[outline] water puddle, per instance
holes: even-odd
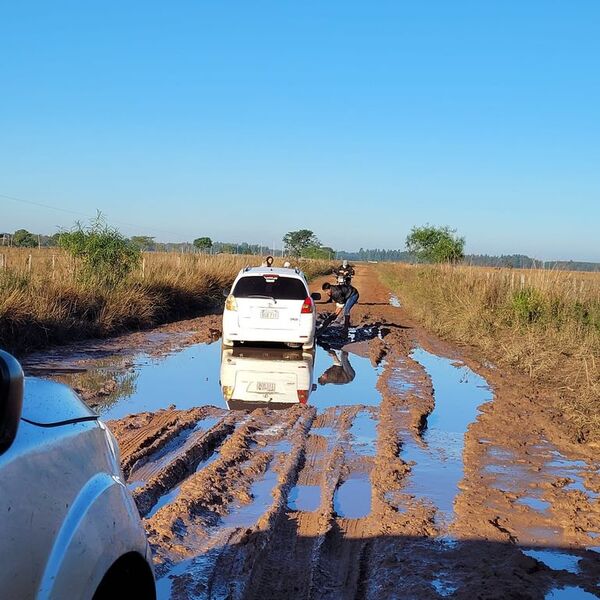
[[[321,487],[318,485],[297,485],[293,487],[288,496],[288,508],[295,511],[313,512],[319,508],[321,500]]]
[[[336,489],[334,497],[334,509],[339,518],[356,519],[366,517],[371,511],[371,482],[365,474],[354,474]]]
[[[350,430],[350,434],[352,438],[352,449],[354,453],[366,456],[374,456],[376,452],[377,429],[378,421],[368,410],[361,410],[354,419]]]
[[[138,467],[134,466],[129,475],[128,479],[131,481],[137,480],[143,484],[152,476],[169,463],[173,461],[177,456],[184,453],[200,439],[205,432],[216,424],[222,417],[207,417],[200,420],[193,428],[189,429],[183,430],[168,443],[150,456],[148,460]]]
[[[577,575],[580,571],[579,567],[580,557],[556,550],[544,549],[530,549],[528,550],[522,550],[523,554],[532,558],[542,563],[552,570],[563,570]]]
[[[207,589],[209,585],[209,576],[222,551],[222,548],[214,548],[204,552],[199,551],[198,555],[190,559],[182,560],[174,565],[169,569],[168,573],[161,577],[157,575],[156,584],[156,596],[157,600],[171,600],[174,596],[173,583],[174,579],[186,576],[191,580],[198,589]],[[205,598],[206,596],[199,596],[199,598]]]
[[[145,517],[147,519],[153,517],[159,509],[175,501],[180,492],[182,483],[173,488],[167,493],[161,496],[160,497],[152,508]],[[219,457],[219,452],[214,452],[208,458],[199,462],[194,471],[197,472],[205,468],[215,461]]]
[[[588,592],[577,586],[565,586],[567,587],[557,588],[552,590],[545,596],[544,600],[597,600],[598,596]]]
[[[374,368],[368,358],[339,350],[326,351],[319,347],[316,354],[315,369],[318,376],[318,387],[311,399],[311,403],[315,405],[319,411],[335,406],[361,405],[378,406],[381,401],[381,395],[376,388],[378,378],[383,367]]]
[[[276,467],[279,462],[290,450],[291,446],[288,440],[282,440],[272,445],[273,457],[264,474],[252,483],[250,491],[252,499],[250,503],[246,504],[241,504],[237,503],[232,506],[229,512],[219,522],[220,527],[233,528],[245,528],[254,525],[257,521],[267,510],[273,502],[273,497],[272,493],[278,481],[278,474]]]
[[[89,396],[94,399],[95,409],[104,420],[119,419],[129,414],[156,410],[173,405],[182,409],[205,405],[215,404],[220,395],[218,379],[220,356],[220,343],[192,345],[166,355],[156,356],[142,353],[124,358],[117,355],[86,360],[76,373],[58,375],[55,378],[79,390],[84,399]]]
[[[458,590],[458,586],[457,586],[444,574],[440,574],[430,582],[435,590],[440,596],[445,597],[451,596],[455,592]]]
[[[401,459],[414,462],[408,483],[402,491],[419,499],[425,499],[433,502],[446,521],[452,513],[454,499],[458,491],[458,485],[463,475],[462,453],[464,446],[464,436],[469,424],[476,419],[479,405],[492,400],[492,393],[484,379],[465,366],[449,359],[432,354],[422,349],[416,349],[410,354],[413,359],[424,367],[431,379],[435,396],[435,407],[427,421],[427,426],[422,436],[422,445],[410,435],[404,435]]]
[[[156,357],[145,352],[125,356],[102,354],[96,357],[63,356],[47,374],[77,389],[83,398],[89,398],[95,409],[104,420],[119,419],[130,414],[167,408],[172,405],[179,409],[210,405],[250,411],[260,405],[275,408],[287,408],[299,403],[310,403],[323,410],[331,406],[360,404],[379,405],[381,397],[375,386],[381,370],[373,368],[369,359],[344,350],[318,347],[313,353],[294,349],[241,347],[223,350],[220,342],[194,344]],[[363,328],[354,332],[358,337],[373,336]]]
[[[542,512],[547,510],[551,506],[550,502],[538,498],[530,497],[519,498],[518,503],[529,507],[536,511]]]
[[[542,543],[552,545],[561,545],[565,536],[570,534],[559,517],[565,503],[576,502],[579,506],[577,513],[583,531],[593,523],[594,505],[599,495],[586,487],[587,479],[591,481],[597,472],[597,464],[587,464],[585,461],[565,458],[547,439],[541,439],[533,445],[527,447],[526,453],[517,453],[510,449],[489,445],[485,451],[487,460],[484,471],[488,476],[488,487],[499,492],[488,501],[506,513],[505,517],[522,541],[528,543]],[[528,507],[531,511],[527,522],[520,521],[517,515],[506,511],[506,507],[500,498],[516,497],[516,504]],[[578,498],[569,500],[569,494],[578,494]],[[588,507],[582,500],[587,500]]]

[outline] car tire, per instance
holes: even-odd
[[[116,561],[105,575],[93,596],[93,600],[113,600],[117,598],[143,598],[149,600],[156,600],[156,594],[155,583],[151,568],[141,556],[135,552],[130,552]]]

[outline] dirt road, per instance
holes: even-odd
[[[222,356],[217,344],[197,345],[218,338],[219,318],[214,316],[163,328],[152,336],[138,334],[95,346],[93,355],[79,347],[29,358],[29,370],[69,381],[106,416],[121,445],[123,470],[143,518],[155,556],[160,598],[323,599],[440,598],[600,598],[600,479],[597,449],[579,447],[565,437],[546,391],[531,388],[528,381],[500,372],[466,348],[458,349],[436,340],[410,320],[370,267],[360,267],[354,282],[361,292],[349,340],[342,340],[336,327],[323,336],[316,356],[292,353],[275,358],[269,353],[248,359],[245,353]],[[256,369],[256,360],[263,360],[265,374],[304,368],[319,381],[316,391],[304,390],[297,398],[308,401],[284,410],[260,408],[247,412],[219,394],[227,369]],[[186,387],[188,369],[194,377],[193,391]]]

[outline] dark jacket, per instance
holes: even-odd
[[[355,377],[355,372],[349,361],[347,352],[343,351],[341,353],[341,358],[338,358],[337,353],[330,353],[335,363],[325,371],[318,380],[321,385],[324,385],[329,383],[338,385],[352,382]]]
[[[330,300],[339,304],[345,304],[352,295],[356,294],[358,297],[358,290],[354,286],[345,284],[338,285],[332,285],[330,289],[331,291],[331,295]]]
[[[335,272],[337,273],[335,274],[346,276],[346,277],[355,275],[355,271],[353,267],[351,265],[347,265],[345,268],[343,265],[340,265]]]

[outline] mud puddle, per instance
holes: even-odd
[[[319,346],[314,352],[267,348],[260,349],[252,348],[222,349],[220,342],[194,344],[156,357],[144,352],[125,357],[118,355],[97,358],[63,357],[62,364],[55,362],[47,369],[51,377],[72,386],[105,420],[115,420],[130,414],[155,411],[171,406],[181,409],[203,406],[223,406],[238,410],[252,410],[258,407],[288,408],[299,402],[314,403],[321,411],[332,406],[357,404],[378,405],[382,398],[375,387],[379,373],[367,358],[342,350],[325,350]],[[233,398],[227,397],[225,388],[231,386]]]
[[[401,459],[413,465],[406,482],[401,491],[411,499],[421,500],[434,505],[438,522],[448,527],[452,517],[454,500],[459,490],[459,484],[463,476],[463,459],[464,437],[468,427],[477,417],[479,406],[492,399],[492,394],[485,380],[464,365],[421,349],[414,349],[410,358],[423,367],[431,381],[435,402],[433,410],[428,416],[424,430],[418,436],[405,430],[399,433],[402,440]],[[392,383],[398,389],[410,393],[413,383],[403,380],[402,373],[398,373]]]
[[[590,464],[567,457],[541,438],[528,452],[529,463],[516,448],[503,445],[491,432],[477,441],[483,458],[474,483],[469,482],[467,443],[473,437],[471,425],[480,421],[480,407],[493,398],[485,380],[461,363],[418,349],[408,352],[408,343],[375,368],[368,357],[370,339],[377,347],[390,341],[374,326],[353,332],[354,343],[336,348],[317,348],[315,352],[245,348],[222,351],[219,343],[194,345],[159,357],[144,353],[125,358],[104,356],[75,365],[77,372],[62,372],[60,378],[94,377],[106,393],[99,408],[120,441],[125,474],[144,521],[155,557],[160,598],[364,598],[393,597],[392,590],[406,590],[407,597],[475,597],[476,588],[489,576],[495,597],[520,597],[509,580],[524,577],[539,598],[589,592],[595,553],[565,548],[557,513],[575,508],[578,516],[597,500],[597,475]],[[458,517],[456,503],[469,485],[488,507],[496,501],[485,490],[496,490],[502,500],[489,514],[482,509],[466,513],[465,519],[486,522],[489,529],[469,540],[451,527]],[[526,515],[532,539],[515,535],[511,515]],[[511,539],[488,544],[488,530],[510,532]],[[565,506],[560,499],[562,494],[577,495],[577,503]],[[550,525],[558,532],[547,545],[544,536]],[[393,376],[384,394],[382,382],[393,369]],[[592,532],[592,521],[577,525]],[[115,381],[120,389],[111,391],[109,381]],[[590,534],[587,546],[599,544]]]
[[[552,590],[545,596],[544,600],[596,600],[598,596],[588,592],[577,586],[565,586],[567,587],[557,588]]]
[[[331,407],[340,406],[360,405],[377,406],[381,403],[381,395],[376,386],[383,367],[374,367],[368,358],[351,353],[346,350],[325,350],[319,346],[316,353],[315,370],[318,375],[318,387],[312,399],[315,406],[321,411]]]

